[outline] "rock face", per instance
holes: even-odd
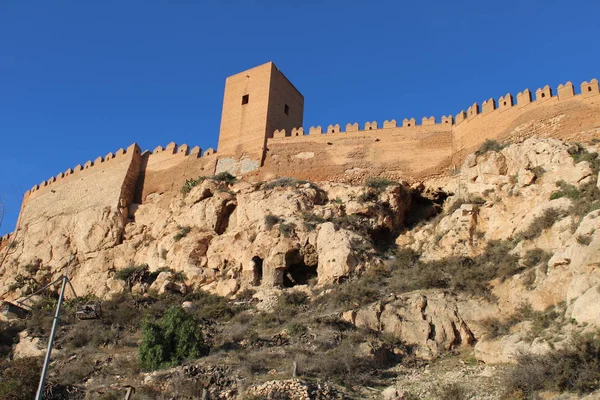
[[[467,156],[459,172],[412,185],[384,183],[356,186],[337,183],[310,183],[287,178],[260,184],[241,181],[231,184],[208,178],[171,202],[159,192],[151,193],[128,209],[128,220],[123,220],[123,210],[90,208],[67,216],[51,216],[18,232],[16,245],[1,249],[0,292],[5,299],[16,299],[57,278],[64,271],[70,255],[75,255],[69,272],[77,293],[106,297],[128,289],[142,295],[148,291],[184,293],[199,289],[231,297],[245,289],[255,289],[259,309],[272,310],[280,290],[300,285],[302,291],[311,294],[309,287],[336,284],[385,262],[387,246],[393,244],[419,252],[421,261],[438,261],[448,257],[478,257],[494,241],[510,242],[510,255],[519,256],[518,274],[490,281],[492,300],[438,290],[395,293],[366,307],[349,310],[342,317],[356,326],[392,335],[413,349],[420,358],[431,358],[462,346],[474,346],[476,357],[488,363],[513,361],[517,349],[540,352],[549,350],[549,342],[526,337],[532,326],[515,324],[505,336],[492,339],[485,322],[489,319],[507,321],[526,304],[534,314],[559,306],[561,321],[571,321],[575,332],[600,328],[597,305],[600,300],[600,204],[598,162],[590,153],[598,150],[590,146],[586,151],[555,139],[529,139],[498,150]],[[120,271],[145,264],[154,281],[125,282]],[[422,217],[431,217],[434,206],[425,211],[420,202],[435,200],[437,209],[445,198],[442,214],[417,224]],[[557,339],[566,340],[570,334],[567,328]],[[532,253],[539,254],[529,265],[525,261]]]
[[[182,292],[199,288],[228,297],[247,287],[263,288],[286,287],[307,283],[313,278],[318,285],[334,283],[379,261],[368,234],[381,230],[397,231],[403,224],[411,200],[409,187],[402,185],[392,185],[382,190],[344,185],[325,185],[321,188],[314,185],[285,179],[261,186],[240,182],[231,185],[207,178],[188,192],[166,205],[159,193],[149,194],[144,204],[131,206],[126,226],[111,210],[81,212],[64,219],[54,217],[18,233],[20,239],[7,257],[0,285],[0,292],[7,292],[7,298],[15,298],[27,294],[35,287],[55,279],[66,266],[70,254],[75,254],[70,273],[74,287],[79,294],[91,293],[100,296],[108,296],[126,289],[124,283],[115,277],[115,272],[130,267],[147,265],[150,272],[165,268],[185,276],[185,285],[177,283],[161,274],[153,285],[136,284],[131,289],[139,294],[149,290]],[[25,287],[23,280],[32,287]]]
[[[343,314],[344,319],[358,327],[365,328],[389,334],[399,339],[408,346],[412,347],[416,355],[421,358],[430,359],[435,357],[446,351],[475,343],[475,337],[459,314],[456,298],[449,294],[441,292],[417,292],[402,296],[394,296],[361,309],[349,311]]]

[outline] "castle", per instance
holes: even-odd
[[[302,128],[304,97],[273,63],[270,62],[226,78],[219,138],[217,151],[173,143],[144,152],[135,144],[69,169],[34,186],[24,194],[17,227],[32,226],[38,221],[57,215],[73,215],[94,207],[118,208],[125,224],[131,205],[144,203],[158,194],[167,199],[176,195],[186,180],[225,171],[255,179],[270,179],[280,176],[291,176],[304,179],[358,181],[369,175],[380,175],[395,179],[416,180],[442,173],[458,165],[467,153],[478,147],[485,139],[514,140],[534,136],[584,140],[597,137],[600,132],[600,92],[597,78],[580,84],[578,94],[571,82],[560,85],[555,93],[549,86],[535,90],[535,100],[529,88],[519,92],[515,98],[510,94],[476,103],[455,115],[445,115],[441,117],[404,118],[400,124],[394,119],[378,122],[340,124]],[[0,238],[0,249],[11,240],[11,234]]]

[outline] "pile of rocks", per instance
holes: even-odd
[[[276,380],[265,382],[259,385],[255,385],[248,389],[247,394],[251,396],[255,396],[262,399],[277,400],[318,400],[341,399],[346,399],[347,397],[337,391],[330,385],[326,383],[313,384],[296,379],[291,379],[287,380]]]

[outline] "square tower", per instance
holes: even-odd
[[[264,64],[226,78],[218,147],[219,158],[226,157],[240,158],[245,156],[262,162],[267,138],[273,137],[274,130],[285,129],[289,133],[293,127],[302,127],[304,99],[302,95],[271,61]]]

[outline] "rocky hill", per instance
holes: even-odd
[[[0,253],[0,292],[5,300],[16,300],[61,276],[72,254],[69,276],[78,295],[103,299],[104,317],[96,321],[77,321],[72,317],[75,299],[69,301],[51,374],[58,398],[114,398],[129,384],[138,390],[134,398],[201,398],[203,390],[211,398],[357,398],[478,398],[534,398],[539,393],[566,393],[564,398],[597,395],[600,363],[600,315],[597,304],[600,300],[600,193],[598,143],[576,144],[553,139],[529,139],[516,143],[487,142],[452,174],[411,185],[378,177],[367,178],[363,185],[301,181],[291,178],[256,183],[225,174],[188,180],[174,200],[153,193],[150,202],[129,207],[129,221],[123,222],[116,210],[91,208],[72,216],[52,216],[20,233]],[[11,370],[37,364],[51,323],[38,309],[52,309],[56,295],[35,296],[38,306],[29,320],[2,322],[2,355],[8,359],[0,368],[0,394],[6,387]],[[164,343],[155,342],[171,325],[186,326],[186,315],[193,319],[193,332],[201,332],[202,348],[189,347],[175,358],[165,357]]]

